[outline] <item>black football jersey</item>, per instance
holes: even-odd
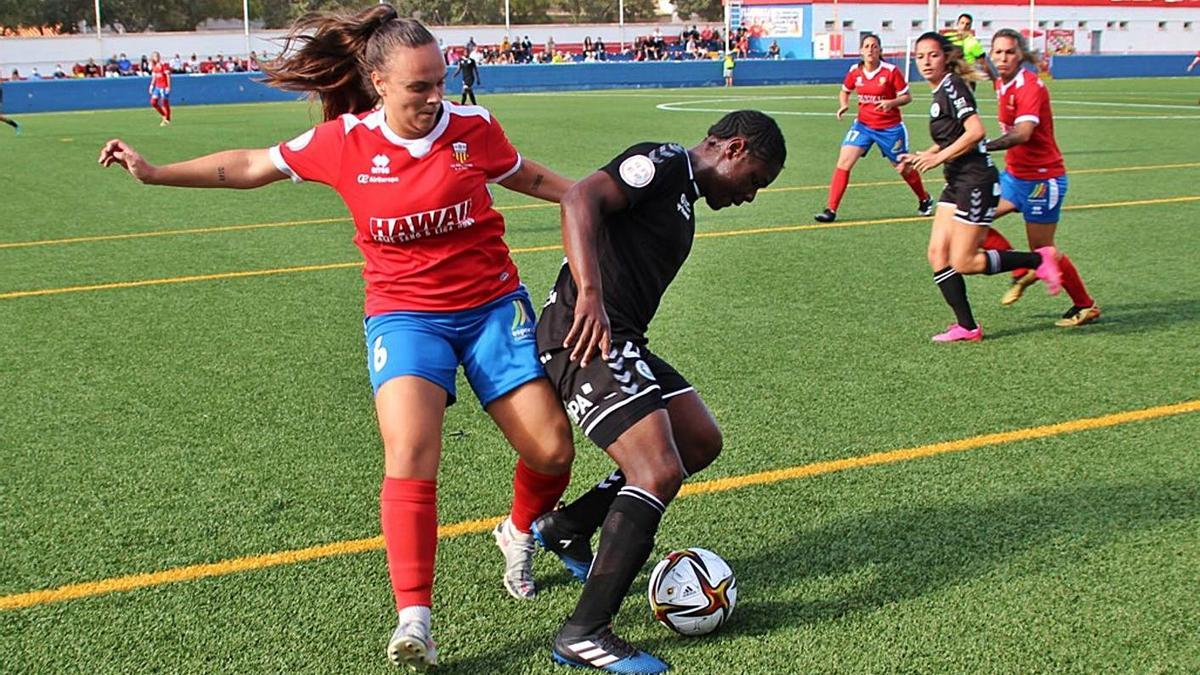
[[[478,67],[476,61],[469,56],[465,56],[459,60],[459,66],[464,84],[470,85],[474,84],[478,77]]]
[[[949,72],[934,91],[930,112],[930,134],[935,144],[944,149],[952,144],[965,133],[964,119],[977,114],[975,98],[969,88],[957,74]],[[985,148],[986,139],[982,139],[978,145],[944,164],[944,173],[946,181],[951,184],[973,182],[987,182],[995,179],[994,165]]]
[[[694,204],[700,196],[687,150],[680,145],[645,142],[634,145],[600,169],[613,178],[627,197],[628,207],[622,211],[607,215],[597,234],[597,253],[605,308],[609,317],[613,340],[627,340],[644,345],[648,328],[667,288],[690,253],[695,231]],[[545,351],[561,344],[573,322],[577,290],[568,265],[565,261],[544,308],[537,330],[539,350]]]

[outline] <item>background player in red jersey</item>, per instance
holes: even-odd
[[[163,117],[159,126],[168,126],[171,122],[171,109],[169,100],[171,85],[171,72],[168,64],[162,60],[159,52],[156,51],[152,53],[150,61],[151,81],[148,91],[150,95],[150,105]]]
[[[833,222],[849,181],[850,172],[857,161],[868,153],[872,145],[878,145],[880,151],[906,181],[918,199],[918,214],[932,215],[933,202],[923,184],[919,173],[897,159],[908,150],[908,134],[898,109],[912,101],[908,85],[900,68],[882,61],[881,43],[877,35],[865,33],[860,41],[861,61],[849,69],[840,92],[837,118],[841,120],[848,107],[850,92],[857,92],[859,113],[843,140],[836,167],[831,181],[826,210],[814,216],[818,222]]]
[[[994,82],[998,100],[998,119],[1005,134],[987,144],[988,151],[1006,150],[1006,170],[1000,174],[1001,199],[997,208],[996,217],[1019,211],[1024,216],[1028,241],[1031,248],[1055,246],[1055,235],[1062,205],[1068,186],[1067,174],[1062,155],[1056,143],[1049,93],[1041,79],[1035,73],[1021,67],[1024,62],[1037,67],[1037,57],[1028,50],[1023,36],[1014,29],[1000,29],[993,37],[991,59],[1000,76]],[[1059,263],[1062,273],[1062,284],[1074,303],[1056,323],[1062,327],[1077,327],[1100,318],[1100,308],[1091,297],[1070,257],[1060,252]],[[1002,304],[1008,305],[1018,301],[1025,288],[1038,280],[1031,271],[1018,276],[1002,299]],[[1012,245],[993,228],[984,243],[985,249],[1008,250]]]
[[[494,532],[506,558],[505,587],[517,598],[534,594],[529,564],[535,547],[528,528],[535,517],[550,510],[565,490],[574,453],[569,423],[536,355],[533,308],[503,239],[504,221],[492,204],[489,182],[556,203],[572,183],[516,153],[497,121],[483,108],[444,102],[446,67],[434,36],[418,21],[400,18],[390,5],[379,5],[356,14],[316,14],[294,23],[283,56],[267,69],[267,81],[277,87],[320,94],[326,121],[289,142],[268,149],[232,150],[166,166],[152,166],[121,140],[108,141],[100,155],[101,165],[120,164],[143,183],[190,187],[253,188],[288,178],[326,183],[341,195],[355,220],[355,242],[365,257],[367,359],[385,456],[380,515],[399,621],[386,650],[392,662],[422,668],[437,664],[436,647],[429,632],[437,532],[436,487],[444,409],[455,400],[455,375],[460,364],[480,402],[518,452],[512,513]]]

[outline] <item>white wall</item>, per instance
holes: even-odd
[[[1103,53],[1194,52],[1200,48],[1200,8],[1043,6],[1034,8],[1039,31],[1054,28],[1074,30],[1077,54],[1092,52],[1092,31],[1101,30],[1100,49]],[[852,26],[842,28],[847,52],[856,54],[859,31],[870,31],[881,35],[885,52],[903,51],[908,36],[917,36],[929,29],[926,4],[841,4],[836,5],[836,25],[852,21]],[[974,16],[976,34],[986,45],[995,31],[1001,28],[1027,29],[1030,17],[1028,6],[998,6],[958,5],[946,3],[939,7],[937,30],[948,21],[953,22],[961,11]],[[813,33],[828,32],[825,22],[834,20],[834,4],[813,4]],[[1038,38],[1033,47],[1044,49],[1043,38]],[[1165,31],[1159,28],[1159,21],[1166,21]],[[892,28],[885,28],[882,23],[889,20]],[[1193,22],[1190,28],[1185,28],[1185,22]],[[913,21],[919,21],[920,25],[914,28]]]
[[[105,34],[100,41],[94,35],[76,36],[17,38],[0,38],[0,72],[6,78],[15,66],[26,77],[35,65],[42,75],[49,75],[60,62],[69,73],[71,65],[94,57],[99,64],[114,54],[125,53],[133,61],[158,49],[168,61],[178,52],[185,59],[195,52],[202,60],[206,55],[229,54],[243,56],[252,50],[261,54],[265,51],[274,55],[280,51],[283,31],[251,31],[248,49],[246,36],[242,32],[206,31],[186,33]],[[601,37],[610,45],[632,42],[635,37],[652,33],[655,28],[660,28],[667,36],[677,36],[684,29],[682,24],[626,24],[623,30],[617,25],[586,25],[564,24],[513,26],[510,34],[518,40],[526,35],[540,48],[550,36],[558,43],[581,43],[586,36]],[[472,36],[478,44],[497,44],[505,37],[505,27],[501,26],[485,26],[431,27],[445,46],[461,46]]]

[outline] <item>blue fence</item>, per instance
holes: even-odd
[[[513,92],[563,90],[709,86],[722,84],[722,64],[718,61],[586,63],[563,65],[482,66],[479,92]],[[148,104],[148,78],[79,79],[8,82],[3,87],[5,112],[13,113],[141,107]],[[240,74],[173,77],[171,100],[173,105],[282,101],[298,99],[296,94],[277,91],[258,82],[257,75]],[[1182,76],[1192,55],[1133,55],[1129,56],[1083,56],[1055,57],[1053,66],[1055,78]],[[744,60],[737,63],[734,80],[740,85],[754,85],[840,82],[853,59],[828,60]],[[448,92],[455,93],[461,83],[451,78],[447,83]]]
[[[482,66],[477,91],[495,93],[563,90],[709,86],[723,84],[722,65],[720,61],[684,61],[680,62],[653,62],[587,63],[547,65]],[[12,113],[141,107],[148,104],[148,77],[10,82],[4,85],[4,108]],[[247,74],[220,74],[197,76],[175,76],[172,80],[171,101],[173,105],[185,105],[296,100],[297,94],[277,91],[257,81],[260,76]],[[772,60],[742,60],[734,67],[737,84],[751,85],[838,82],[852,61]],[[447,82],[447,92],[454,93],[462,84],[452,77]]]
[[[1052,73],[1056,79],[1105,78],[1154,77],[1179,76],[1187,75],[1186,68],[1195,55],[1190,53],[1177,55],[1095,55],[1055,56],[1052,61]]]

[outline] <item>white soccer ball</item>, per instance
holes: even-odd
[[[725,623],[735,608],[737,596],[736,580],[730,567],[720,556],[699,547],[672,552],[656,565],[650,577],[648,592],[650,604],[656,619],[664,625],[683,635],[698,636],[712,632]]]

